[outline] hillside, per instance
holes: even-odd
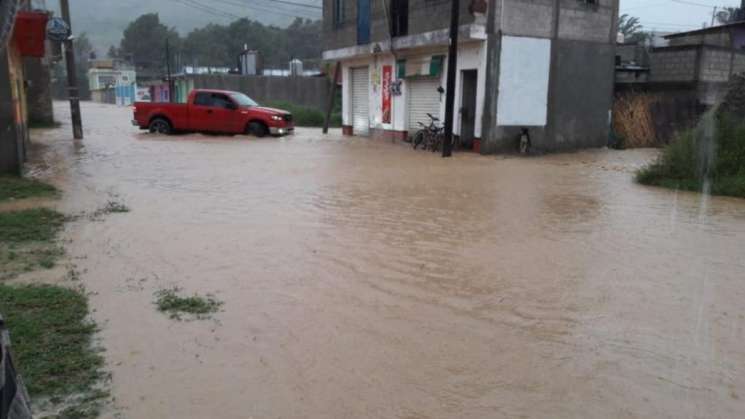
[[[224,24],[243,16],[264,23],[283,27],[291,23],[295,16],[306,18],[320,18],[321,10],[315,8],[299,6],[268,0],[96,0],[71,0],[71,11],[74,29],[76,33],[86,32],[94,46],[100,52],[105,52],[110,45],[118,45],[123,31],[128,23],[145,13],[158,12],[163,23],[176,28],[182,35],[195,28],[204,26],[210,23]],[[320,6],[321,0],[290,0],[289,3],[299,3]],[[49,7],[59,13],[57,0],[48,0]]]

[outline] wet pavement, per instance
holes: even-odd
[[[745,200],[717,198],[639,186],[632,182],[633,171],[656,156],[653,150],[610,151],[600,150],[536,158],[484,157],[462,152],[447,160],[386,141],[342,137],[337,130],[326,138],[316,129],[300,129],[294,137],[256,140],[247,137],[153,136],[129,126],[129,109],[83,103],[86,140],[73,144],[69,126],[37,135],[38,152],[31,170],[63,188],[62,211],[73,213],[95,209],[114,199],[132,210],[97,221],[82,219],[67,226],[68,249],[90,294],[109,366],[118,414],[126,418],[732,418],[745,417]],[[175,285],[190,293],[212,293],[225,304],[213,320],[176,322],[155,310],[153,293]],[[67,120],[66,104],[56,103],[57,118]]]

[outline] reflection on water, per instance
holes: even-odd
[[[133,211],[95,223],[82,220],[69,227],[70,249],[91,292],[113,376],[113,393],[124,417],[317,418],[593,418],[740,417],[745,415],[745,360],[744,337],[745,201],[711,197],[701,218],[698,195],[643,187],[633,184],[630,173],[655,157],[651,151],[594,151],[529,159],[459,155],[447,160],[391,142],[321,135],[319,130],[301,130],[292,138],[255,140],[242,137],[156,137],[129,127],[129,110],[85,103],[86,140],[74,147],[67,126],[41,136],[42,150],[33,168],[65,189],[62,208],[72,213],[97,207],[115,195]],[[226,303],[214,322],[174,322],[152,308],[153,291],[176,284],[189,292],[213,292]]]

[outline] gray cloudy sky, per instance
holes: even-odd
[[[639,17],[646,30],[652,30],[664,32],[676,32],[700,28],[704,22],[710,24],[714,7],[733,6],[740,6],[742,0],[620,0],[620,12]]]

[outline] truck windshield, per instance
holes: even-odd
[[[259,106],[256,102],[246,95],[241,93],[233,93],[229,96],[240,106]]]

